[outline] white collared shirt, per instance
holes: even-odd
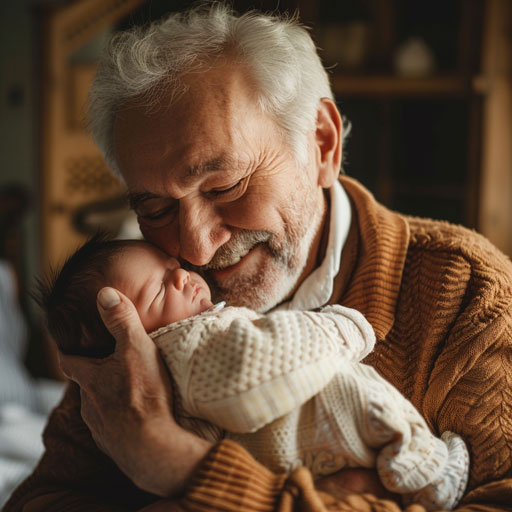
[[[275,310],[285,310],[289,309],[300,310],[310,310],[326,305],[332,295],[334,280],[340,269],[341,254],[348,235],[352,215],[350,202],[346,192],[337,180],[330,190],[330,219],[328,241],[325,257],[321,265],[314,270],[302,283],[297,290],[292,299],[279,305]]]

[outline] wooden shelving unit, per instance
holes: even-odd
[[[331,76],[331,82],[334,93],[341,97],[368,97],[372,98],[391,97],[464,97],[475,91],[473,82],[466,77],[456,74],[441,75],[418,78],[398,77],[394,75],[377,74],[373,75],[352,75],[336,73]]]
[[[400,0],[349,0],[335,3],[301,0],[297,3],[304,22],[309,25],[331,68],[331,82],[341,110],[353,123],[353,132],[346,145],[345,170],[366,184],[384,204],[406,213],[445,219],[478,229],[506,253],[512,256],[512,40],[512,3],[508,0],[455,0],[449,3],[439,0],[423,3]],[[398,49],[411,36],[420,36],[436,57],[436,70],[426,76],[411,78],[398,74],[394,65],[394,57]],[[338,39],[332,36],[334,26],[346,31],[351,26],[363,25],[370,42],[364,57],[355,69],[346,69],[340,49],[341,62],[331,60],[336,51],[328,45]],[[331,38],[325,37],[327,27]]]

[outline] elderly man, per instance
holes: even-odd
[[[504,511],[512,504],[512,421],[510,406],[512,375],[512,264],[478,234],[450,224],[406,217],[386,210],[357,182],[339,175],[343,126],[322,67],[308,33],[295,22],[253,14],[238,17],[218,6],[171,17],[146,29],[119,36],[103,60],[92,91],[91,129],[110,166],[124,178],[144,236],[172,255],[204,272],[218,299],[264,311],[276,308],[312,309],[331,302],[356,308],[368,318],[378,338],[375,350],[366,360],[420,410],[434,434],[449,430],[463,436],[471,455],[471,477],[459,510]],[[100,314],[117,341],[115,353],[102,361],[63,356],[62,366],[74,383],[51,418],[45,436],[47,451],[36,471],[14,494],[6,510],[234,510],[400,510],[399,498],[385,496],[375,474],[368,470],[348,470],[315,484],[304,467],[287,476],[270,473],[235,443],[224,441],[214,447],[177,426],[171,414],[172,389],[156,350],[144,331],[131,302],[117,291],[107,287],[97,296]]]

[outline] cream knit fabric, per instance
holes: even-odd
[[[335,305],[326,307],[320,312],[278,311],[264,316],[244,308],[227,307],[219,312],[207,312],[164,327],[151,334],[170,370],[179,394],[176,398],[177,420],[185,427],[212,441],[227,437],[241,444],[265,465],[275,471],[289,471],[301,465],[307,466],[316,478],[346,467],[377,467],[382,482],[389,490],[403,494],[406,503],[421,503],[429,510],[453,508],[459,501],[467,483],[469,460],[465,445],[458,435],[447,432],[439,439],[432,435],[420,414],[397,390],[378,375],[374,369],[358,362],[373,350],[375,339],[373,329],[361,314],[354,310]]]

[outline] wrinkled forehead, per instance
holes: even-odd
[[[117,151],[124,149],[124,143],[130,139],[134,141],[155,138],[155,134],[163,131],[175,135],[179,132],[181,136],[200,137],[202,133],[223,129],[220,121],[234,117],[263,114],[254,86],[247,74],[242,68],[226,65],[195,73],[190,73],[180,78],[182,83],[177,86],[162,82],[147,93],[128,100],[118,108],[114,122],[114,144]]]
[[[244,73],[236,69],[228,69],[225,73],[217,68],[206,73],[190,76],[187,83],[188,90],[173,104],[170,92],[164,88],[153,107],[139,98],[125,104],[116,117],[114,132],[114,145],[116,158],[124,178],[129,188],[141,191],[147,188],[148,175],[153,180],[167,182],[169,175],[182,176],[205,165],[218,164],[220,159],[227,161],[235,161],[252,158],[251,154],[260,151],[259,146],[267,144],[261,138],[267,136],[269,141],[276,138],[268,137],[269,132],[278,130],[272,121],[262,111]]]

